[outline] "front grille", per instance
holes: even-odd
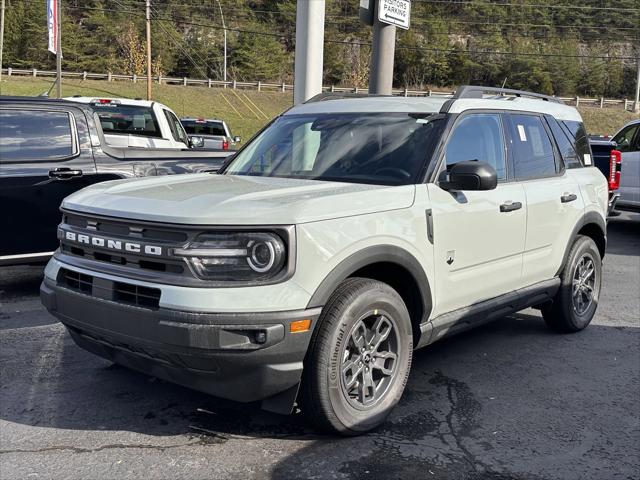
[[[98,219],[73,214],[65,213],[63,218],[63,222],[71,226],[110,236],[133,237],[149,241],[170,242],[179,244],[186,242],[188,238],[188,234],[183,231],[173,230],[166,228],[161,228],[140,223]]]
[[[158,289],[120,282],[114,282],[113,295],[113,299],[117,302],[149,308],[158,308],[160,296],[160,290]]]
[[[91,294],[93,285],[93,276],[61,268],[58,277],[58,284],[65,287],[78,292]]]
[[[141,286],[124,282],[117,282],[106,280],[101,278],[97,280],[91,275],[81,273],[64,268],[60,268],[57,279],[57,285],[70,290],[123,304],[135,306],[150,309],[158,309],[161,293],[160,289]]]
[[[183,258],[169,256],[170,248],[182,248],[193,233],[164,226],[132,221],[130,222],[90,217],[78,214],[65,212],[59,235],[61,252],[71,256],[113,265],[117,267],[124,267],[130,272],[140,271],[159,272],[179,276],[190,273]],[[70,231],[78,236],[84,235],[88,238],[99,237],[124,244],[130,242],[142,245],[154,245],[162,248],[162,255],[152,255],[146,254],[141,251],[128,251],[122,248],[116,249],[105,246],[70,240],[65,237],[65,231]]]
[[[61,244],[61,250],[66,253],[75,256],[108,263],[147,270],[177,274],[183,274],[185,270],[182,259],[171,260],[167,259],[160,261],[149,260],[149,257],[144,257],[128,254],[116,254],[89,247],[82,247],[67,245],[63,240]]]

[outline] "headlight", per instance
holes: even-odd
[[[271,280],[283,274],[287,261],[286,249],[285,244],[281,237],[275,233],[259,232],[236,232],[232,233],[212,233],[202,234],[184,248],[174,249],[172,254],[185,258],[194,274],[199,278],[204,280],[228,282],[265,281]]]

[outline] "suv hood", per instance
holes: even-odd
[[[122,218],[184,224],[231,225],[279,225],[301,223],[406,208],[414,203],[415,185],[389,187],[385,186],[267,177],[216,175],[205,173],[111,181],[97,184],[76,192],[65,199],[62,204],[62,208],[91,214]]]

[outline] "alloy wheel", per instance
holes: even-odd
[[[343,394],[349,403],[357,409],[367,409],[377,404],[385,395],[396,373],[399,353],[399,345],[396,326],[394,320],[384,312],[374,310],[362,316],[355,324],[351,330],[343,351],[341,367],[341,381]]]
[[[596,271],[593,258],[588,254],[584,254],[577,263],[574,273],[572,284],[572,301],[574,310],[577,315],[583,315],[590,307],[594,300],[596,279]]]

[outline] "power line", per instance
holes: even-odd
[[[593,30],[636,31],[640,32],[640,29],[629,27],[595,26],[573,25],[534,24],[518,23],[484,22],[476,22],[453,20],[449,20],[449,23],[453,23],[469,25],[478,25],[502,27],[523,27],[525,26],[537,28],[561,28],[583,30]],[[227,31],[290,39],[293,37],[293,33],[277,33],[256,31],[238,28],[226,27]],[[102,11],[106,12],[125,13],[131,14],[135,16],[142,16],[139,12],[131,10],[121,10],[96,7],[76,6],[66,5],[65,9]],[[214,29],[223,30],[223,27],[204,23],[177,19],[169,17],[160,17],[158,13],[157,18],[168,21],[185,25],[198,26]],[[466,32],[436,31],[431,32],[438,35],[465,35],[470,33]],[[512,35],[511,38],[531,38],[531,35],[521,35],[523,36]],[[426,22],[417,23],[414,19],[414,25],[428,26],[432,24]],[[545,35],[544,38],[556,38],[560,39],[565,37],[559,36],[553,36]],[[340,25],[345,24],[327,22],[327,24]],[[484,33],[473,32],[474,37]],[[618,40],[629,40],[626,37]],[[586,35],[581,34],[581,39]],[[634,35],[633,40],[638,39]]]
[[[203,77],[208,78],[208,76],[195,61],[193,58],[183,45],[182,42],[175,38],[172,33],[167,30],[162,23],[161,19],[157,18],[157,12],[156,8],[152,6],[151,9],[151,17],[156,20],[158,20],[157,24],[165,33],[169,38],[178,48],[193,65],[199,72]],[[201,56],[200,58],[206,66],[208,68],[212,68]],[[121,2],[117,0],[112,0],[117,4],[124,8],[124,6]],[[138,14],[138,11],[128,11],[129,13],[134,14]],[[198,52],[193,51],[197,56]]]
[[[603,56],[585,55],[555,54],[506,52],[485,50],[474,50],[442,49],[422,47],[397,46],[397,50],[408,50],[429,51],[448,54],[453,53],[465,53],[475,55],[500,55],[511,56],[573,58],[587,58],[615,60],[635,60],[635,56]],[[224,29],[221,26],[198,22],[188,21],[164,17],[156,16],[156,20],[163,20],[185,25],[199,26],[219,30]],[[283,34],[233,28],[227,27],[227,30],[242,33],[291,39],[292,34]],[[123,12],[121,10],[93,7],[66,6],[70,9],[112,11],[123,13],[128,13],[135,16],[141,16],[139,12],[130,10]],[[344,44],[366,46],[371,46],[371,43],[361,42],[355,42],[344,40],[331,40],[325,38],[325,43]],[[518,24],[505,24],[494,22],[483,23],[481,22],[458,22],[456,23],[465,23],[491,25],[507,25],[518,26]],[[542,25],[552,27],[554,25]],[[575,28],[570,26],[565,26],[568,28]]]
[[[506,7],[529,8],[571,9],[582,10],[621,11],[619,12],[630,11],[640,12],[640,9],[623,7],[605,7],[582,5],[559,5],[541,4],[519,3],[504,2],[496,3],[488,3],[484,4],[468,0],[412,0],[416,3],[450,5],[467,5],[495,7]]]
[[[481,7],[506,7],[529,8],[569,9],[570,10],[600,10],[598,11],[640,12],[640,8],[616,7],[607,7],[583,5],[560,5],[533,3],[520,3],[506,2],[492,3],[494,2],[481,3],[470,0],[413,0],[414,3],[448,5],[471,5]],[[278,10],[274,10],[250,9],[251,12],[272,13],[295,16],[295,12],[289,12]],[[209,8],[209,6],[196,3],[173,3],[172,1],[171,6],[198,8]],[[227,8],[227,11],[247,11],[246,9],[232,8]],[[140,0],[129,0],[130,3],[145,3]],[[237,4],[229,4],[235,6]]]
[[[167,30],[162,23],[163,20],[157,17],[157,13],[152,14],[153,18],[157,20],[157,24],[174,43],[184,54],[187,58],[205,78],[209,78],[208,72],[205,73],[195,61],[185,47],[184,49],[184,43],[178,39],[175,38],[172,33]],[[210,66],[198,53],[199,52],[194,51],[194,52],[204,64],[207,69],[216,70]]]
[[[554,54],[526,53],[492,51],[445,49],[438,49],[423,47],[419,47],[397,46],[397,50],[408,50],[429,51],[441,53],[467,53],[476,55],[498,55],[550,57],[563,58],[591,58],[608,59],[635,60],[634,56],[604,56],[582,55]],[[220,26],[195,22],[185,21],[162,17],[155,17],[161,19],[181,24],[205,27],[215,29],[223,29]],[[291,36],[291,34],[287,35],[267,32],[262,32],[239,29],[235,29],[227,27],[227,30],[245,33],[286,38]],[[371,43],[361,42],[353,42],[342,40],[329,40],[325,38],[325,43],[348,44],[366,46],[371,46]]]
[[[520,8],[529,8],[576,9],[589,9],[609,11],[620,11],[635,12],[640,16],[640,9],[628,8],[606,7],[567,5],[557,5],[506,3],[488,3],[484,4],[472,1],[424,0],[412,0],[418,3],[452,5],[472,5],[482,7],[501,7],[512,6]],[[223,13],[235,12],[267,14],[272,14],[286,16],[295,16],[295,12],[289,12],[277,10],[260,10],[232,8],[226,8]],[[76,3],[73,5],[64,4],[65,9],[92,10],[119,13],[129,13],[133,11],[129,10],[121,10],[105,7],[97,7],[81,6]],[[185,3],[179,4],[171,3],[169,7],[179,7],[200,8],[204,9],[211,8],[212,12],[215,13],[214,7],[200,4],[191,4]],[[543,24],[543,26],[562,28],[599,28],[606,29],[615,27],[603,27],[579,25],[565,25]],[[534,24],[506,24],[498,22],[465,22],[463,23],[478,24],[525,25],[536,25]],[[326,17],[333,18],[344,18],[359,19],[355,16],[346,16],[342,14],[327,14]],[[145,1],[135,0],[128,0],[127,7],[134,7],[129,3],[134,3],[144,5]],[[23,0],[24,3],[36,3],[36,0]],[[621,27],[634,30],[637,28],[631,27]],[[461,22],[454,20],[449,20],[452,22]]]
[[[522,27],[551,28],[574,29],[585,29],[608,30],[631,30],[635,31],[640,29],[636,27],[597,26],[575,25],[538,24],[530,23],[514,23],[492,22],[479,22],[455,20],[446,20],[450,23],[454,23],[472,25],[486,25],[507,26]]]
[[[406,50],[429,51],[439,53],[444,53],[448,54],[452,53],[478,55],[522,56],[531,57],[587,58],[592,59],[621,60],[635,60],[637,57],[629,56],[605,56],[561,54],[538,53],[493,51],[489,50],[475,50],[453,49],[443,49],[424,47],[396,46],[396,50]],[[371,47],[372,44],[368,42],[362,42],[342,40],[325,40],[326,43],[342,44],[351,45],[355,45]]]

